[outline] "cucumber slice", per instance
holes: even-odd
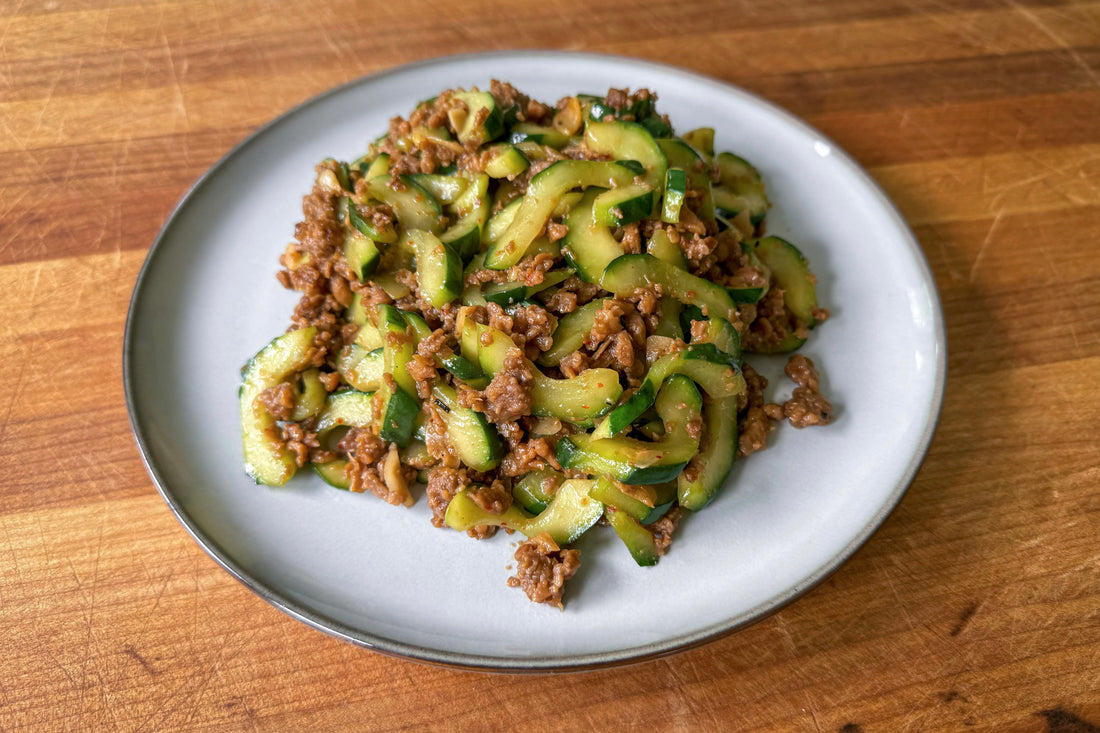
[[[604,271],[601,282],[604,288],[620,296],[628,295],[638,288],[653,283],[659,283],[663,286],[665,295],[675,298],[683,303],[699,306],[706,315],[723,318],[732,322],[737,320],[737,310],[728,292],[722,287],[660,260],[649,254],[624,255],[611,262]]]
[[[286,333],[274,339],[247,363],[242,374],[243,378],[239,393],[243,445],[246,471],[257,483],[280,487],[294,474],[297,468],[294,454],[283,446],[275,430],[276,421],[257,400],[261,392],[284,381],[310,364],[314,355],[313,340],[317,332],[314,326]]]
[[[682,135],[682,139],[689,145],[702,155],[708,161],[712,160],[714,155],[714,138],[715,132],[714,128],[704,127],[700,127],[687,132]]]
[[[663,262],[683,270],[688,270],[688,264],[679,245],[673,243],[664,229],[657,229],[647,243],[647,252]]]
[[[347,473],[347,469],[349,462],[345,460],[338,459],[327,463],[317,464],[312,464],[313,471],[329,485],[333,487],[346,491],[350,489],[350,480]]]
[[[637,564],[644,567],[656,565],[659,557],[653,533],[642,525],[639,520],[628,514],[613,507],[605,507],[605,516],[608,522],[626,547]]]
[[[588,333],[593,327],[595,315],[603,306],[606,299],[597,299],[579,307],[574,311],[559,318],[558,323],[553,334],[553,344],[551,348],[539,356],[537,362],[545,366],[553,366],[559,364],[563,358],[581,348]]]
[[[657,143],[668,160],[668,165],[685,171],[688,187],[692,190],[699,191],[703,197],[696,212],[701,219],[705,220],[714,219],[714,206],[711,193],[711,182],[709,166],[696,150],[679,138],[659,139]]]
[[[658,391],[666,378],[676,374],[681,374],[689,377],[704,390],[711,399],[721,399],[737,395],[745,389],[744,379],[739,370],[730,365],[728,355],[721,352],[712,344],[692,344],[685,351],[660,357],[650,368],[638,389],[625,401],[613,410],[598,424],[593,432],[594,438],[598,440],[614,436],[627,428],[653,404]]]
[[[700,449],[684,471],[677,477],[677,498],[680,506],[690,510],[699,510],[713,499],[724,483],[735,460],[737,445],[737,396],[714,399],[708,396],[704,401],[703,415],[705,427]]]
[[[505,143],[492,146],[489,150],[490,157],[485,167],[485,173],[492,178],[514,178],[528,168],[530,163],[526,156],[515,145]]]
[[[699,418],[702,408],[702,399],[692,380],[678,375],[669,378],[658,394],[656,407],[665,427],[666,433],[659,441],[647,442],[619,435],[603,438],[594,434],[578,434],[562,438],[557,445],[556,456],[562,467],[611,476],[624,483],[635,484],[653,484],[666,482],[678,476],[698,450],[700,441],[689,434],[687,427],[689,421]]]
[[[300,385],[293,385],[295,396],[295,403],[290,421],[302,421],[314,416],[324,408],[326,398],[328,393],[320,378],[320,371],[315,368],[307,370],[300,375]]]
[[[812,329],[817,323],[814,314],[818,307],[814,274],[810,271],[808,262],[796,246],[787,241],[775,236],[769,236],[758,241],[754,247],[755,254],[769,269],[776,285],[784,290],[784,302],[791,313],[804,322]]]
[[[665,174],[669,164],[667,158],[648,130],[641,125],[633,122],[600,122],[589,120],[586,124],[584,137],[585,145],[594,151],[608,155],[619,160],[637,160],[644,168],[643,178],[651,189],[659,190],[664,182]]]
[[[374,392],[382,387],[384,367],[383,349],[379,348],[369,351],[365,348],[357,344],[353,344],[341,350],[336,359],[337,370],[345,382],[357,390]]]
[[[595,186],[607,188],[633,183],[634,172],[630,166],[604,161],[563,160],[554,163],[533,177],[512,222],[497,237],[490,233],[490,244],[486,254],[486,268],[501,270],[516,264],[526,253],[531,244],[542,230],[564,194],[574,189]]]
[[[551,469],[537,469],[526,474],[513,484],[513,498],[528,512],[532,514],[538,514],[545,510],[555,495],[558,487],[565,479],[564,475]]]
[[[503,444],[495,428],[487,422],[482,414],[458,404],[456,391],[448,385],[438,383],[433,387],[432,394],[433,398],[447,427],[447,439],[463,463],[478,471],[488,471],[497,466],[504,454]]]
[[[604,368],[589,369],[570,379],[553,379],[543,374],[534,363],[527,361],[532,376],[531,393],[533,414],[542,417],[553,417],[576,423],[584,423],[603,414],[615,404],[622,392],[616,371]],[[471,352],[475,354],[479,364],[486,373],[494,375],[501,371],[509,350],[516,348],[514,343],[505,333],[465,319],[462,328],[462,346],[464,355],[472,360]]]
[[[581,279],[591,283],[599,283],[607,266],[614,260],[624,254],[622,247],[615,239],[608,227],[597,223],[594,207],[599,191],[589,190],[574,209],[565,218],[564,222],[568,227],[568,232],[562,242],[561,252]]]
[[[593,216],[595,223],[607,226],[621,226],[646,218],[653,210],[655,197],[653,189],[647,184],[632,184],[605,191],[597,196],[593,203]]]
[[[502,283],[495,283],[482,288],[482,294],[486,301],[504,306],[530,299],[534,295],[559,284],[573,275],[573,269],[562,269],[546,273],[543,282],[538,285],[528,286],[518,282]]]
[[[388,174],[391,161],[391,156],[386,153],[381,153],[363,170],[362,165],[359,169],[363,171],[363,178],[369,181],[374,178]]]
[[[511,201],[489,219],[485,231],[487,241],[492,242],[503,234],[511,225],[515,219],[523,202],[523,198],[519,197]],[[484,257],[482,261],[482,266],[484,266]]]
[[[680,211],[686,196],[687,186],[687,177],[685,171],[679,168],[669,168],[666,174],[662,210],[662,221],[669,223],[679,223]]]
[[[742,211],[747,210],[753,225],[759,225],[764,219],[770,204],[765,193],[764,185],[758,170],[742,158],[731,153],[723,152],[717,156],[716,162],[719,172],[721,185],[714,188],[714,201],[717,212],[730,220]]]
[[[392,442],[402,447],[408,444],[414,431],[416,419],[420,414],[420,404],[417,398],[400,387],[393,390],[383,387],[382,391],[385,406],[383,412],[379,435],[385,440]]]
[[[464,177],[435,174],[424,174],[411,174],[407,176],[420,187],[429,193],[441,204],[452,204],[463,195],[470,184],[470,180]]]
[[[456,130],[458,140],[465,146],[479,146],[496,138],[504,132],[503,117],[494,97],[488,92],[462,91],[455,93],[454,97],[465,103],[467,109],[463,115],[456,109],[451,110],[450,119]]]
[[[416,397],[416,384],[405,367],[415,352],[415,337],[409,333],[410,329],[400,310],[388,305],[381,304],[376,306],[372,315],[378,329],[383,335],[383,371],[393,377],[395,387],[391,388],[384,378],[378,391],[384,406],[381,415],[376,416],[379,423],[379,433],[382,438],[403,447],[407,444],[412,434],[414,423],[420,412],[419,401]]]
[[[489,379],[479,367],[462,356],[455,354],[444,355],[436,354],[434,359],[449,372],[457,378],[465,382],[476,389],[483,389],[487,384]],[[413,330],[417,341],[427,337],[431,332],[430,327],[419,314],[405,311],[404,316],[406,321]]]
[[[559,546],[568,545],[575,541],[603,516],[604,506],[587,495],[593,482],[580,479],[570,479],[561,484],[547,508],[535,517],[529,516],[514,504],[501,514],[490,513],[478,506],[464,490],[457,493],[448,506],[445,520],[447,525],[461,531],[484,525],[500,526],[520,532],[530,538],[546,531]]]
[[[342,197],[337,209],[343,213],[349,227],[375,242],[390,243],[396,241],[396,232],[391,223],[383,227],[377,227],[370,221],[363,218],[353,200],[348,197]]]
[[[557,149],[561,148],[569,144],[571,140],[570,136],[561,132],[554,128],[527,122],[520,122],[512,126],[509,141],[514,144],[525,142],[531,142]]]
[[[370,426],[373,421],[373,393],[353,390],[330,394],[326,400],[324,409],[318,418],[316,429],[319,438],[323,438],[331,431],[339,427],[351,427],[364,428]]]
[[[381,253],[375,243],[369,238],[357,232],[349,232],[344,239],[343,253],[349,268],[360,282],[366,282],[377,268],[381,258]]]
[[[456,299],[462,292],[463,283],[462,260],[452,248],[430,232],[413,229],[407,232],[407,241],[416,254],[416,271],[421,293],[437,309]]]
[[[433,195],[418,185],[410,175],[400,176],[396,183],[392,176],[384,175],[369,180],[367,188],[371,196],[388,205],[394,210],[401,225],[408,229],[419,229],[435,233],[441,229],[442,215],[440,204]]]

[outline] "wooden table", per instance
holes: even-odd
[[[826,731],[1011,730],[1096,731],[1100,721],[1100,59],[1100,3],[1032,0],[798,0],[780,3],[636,2],[629,11],[608,0],[564,0],[536,10],[519,3],[405,1],[367,5],[333,0],[291,3],[109,0],[28,0],[0,5],[0,301],[5,315],[0,364],[6,387],[0,401],[0,730],[347,729],[621,730],[626,729]],[[388,658],[326,637],[271,608],[220,569],[187,535],[154,489],[131,438],[121,382],[123,321],[137,271],[165,217],[195,179],[252,129],[295,104],[345,80],[432,55],[509,47],[552,47],[610,52],[667,62],[733,82],[786,107],[840,142],[887,189],[919,237],[941,290],[949,338],[949,376],[942,418],[928,458],[898,510],[852,560],[806,597],[747,630],[679,656],[625,668],[547,678],[459,672]]]

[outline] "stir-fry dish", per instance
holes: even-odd
[[[523,535],[509,582],[533,601],[561,606],[563,585],[581,566],[577,539],[598,525],[615,533],[638,565],[654,565],[667,550],[681,515],[704,508],[723,486],[735,458],[762,449],[775,423],[786,418],[796,427],[829,423],[832,407],[819,391],[816,367],[802,355],[791,356],[785,372],[798,386],[782,405],[765,401],[766,380],[742,360],[742,354],[795,352],[829,313],[817,304],[814,275],[794,244],[763,233],[769,202],[759,171],[735,153],[714,151],[714,129],[699,128],[678,136],[648,90],[569,95],[550,107],[494,80],[488,90],[448,90],[420,104],[354,161],[323,160],[277,274],[282,286],[302,292],[288,331],[274,339],[243,368],[240,404],[246,469],[257,483],[280,487],[307,463],[327,484],[408,507],[424,495],[434,525],[486,539],[500,528]]]

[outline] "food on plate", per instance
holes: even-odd
[[[720,490],[736,457],[763,449],[774,423],[785,418],[797,427],[829,423],[832,413],[812,361],[796,353],[786,370],[797,386],[785,405],[765,402],[766,380],[742,360],[743,353],[794,353],[828,314],[817,302],[814,275],[795,245],[763,232],[769,201],[759,172],[743,158],[714,150],[714,129],[702,128],[677,136],[648,90],[564,97],[552,108],[494,80],[488,90],[449,90],[421,103],[351,163],[325,159],[303,204],[304,216],[280,259],[279,282],[302,293],[288,331],[272,340],[243,368],[240,402],[246,471],[260,484],[281,486],[307,464],[329,485],[408,506],[423,492],[433,523],[485,539],[501,528],[528,537],[515,552],[516,575],[508,581],[535,601],[561,606],[564,583],[581,567],[576,541],[595,525],[609,526],[638,565],[654,565],[667,550],[681,515],[704,508]]]

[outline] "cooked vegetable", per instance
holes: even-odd
[[[435,524],[486,536],[500,526],[532,538],[517,551],[517,584],[536,600],[560,604],[562,582],[576,571],[580,554],[569,546],[604,518],[638,565],[654,565],[665,551],[680,510],[700,510],[718,494],[738,453],[761,448],[760,428],[739,440],[739,423],[774,419],[763,406],[760,381],[742,360],[742,352],[778,352],[796,349],[826,314],[818,305],[814,277],[797,246],[762,233],[769,204],[760,172],[740,156],[715,151],[715,129],[702,127],[678,137],[647,91],[568,96],[551,109],[496,81],[489,90],[446,91],[418,106],[351,164],[324,159],[295,242],[283,254],[282,282],[303,292],[292,330],[274,339],[243,369],[240,402],[246,469],[260,484],[283,485],[306,462],[324,482],[339,489],[372,492],[392,504],[410,503],[409,482],[424,481]],[[799,367],[800,390],[816,389],[816,376]]]

